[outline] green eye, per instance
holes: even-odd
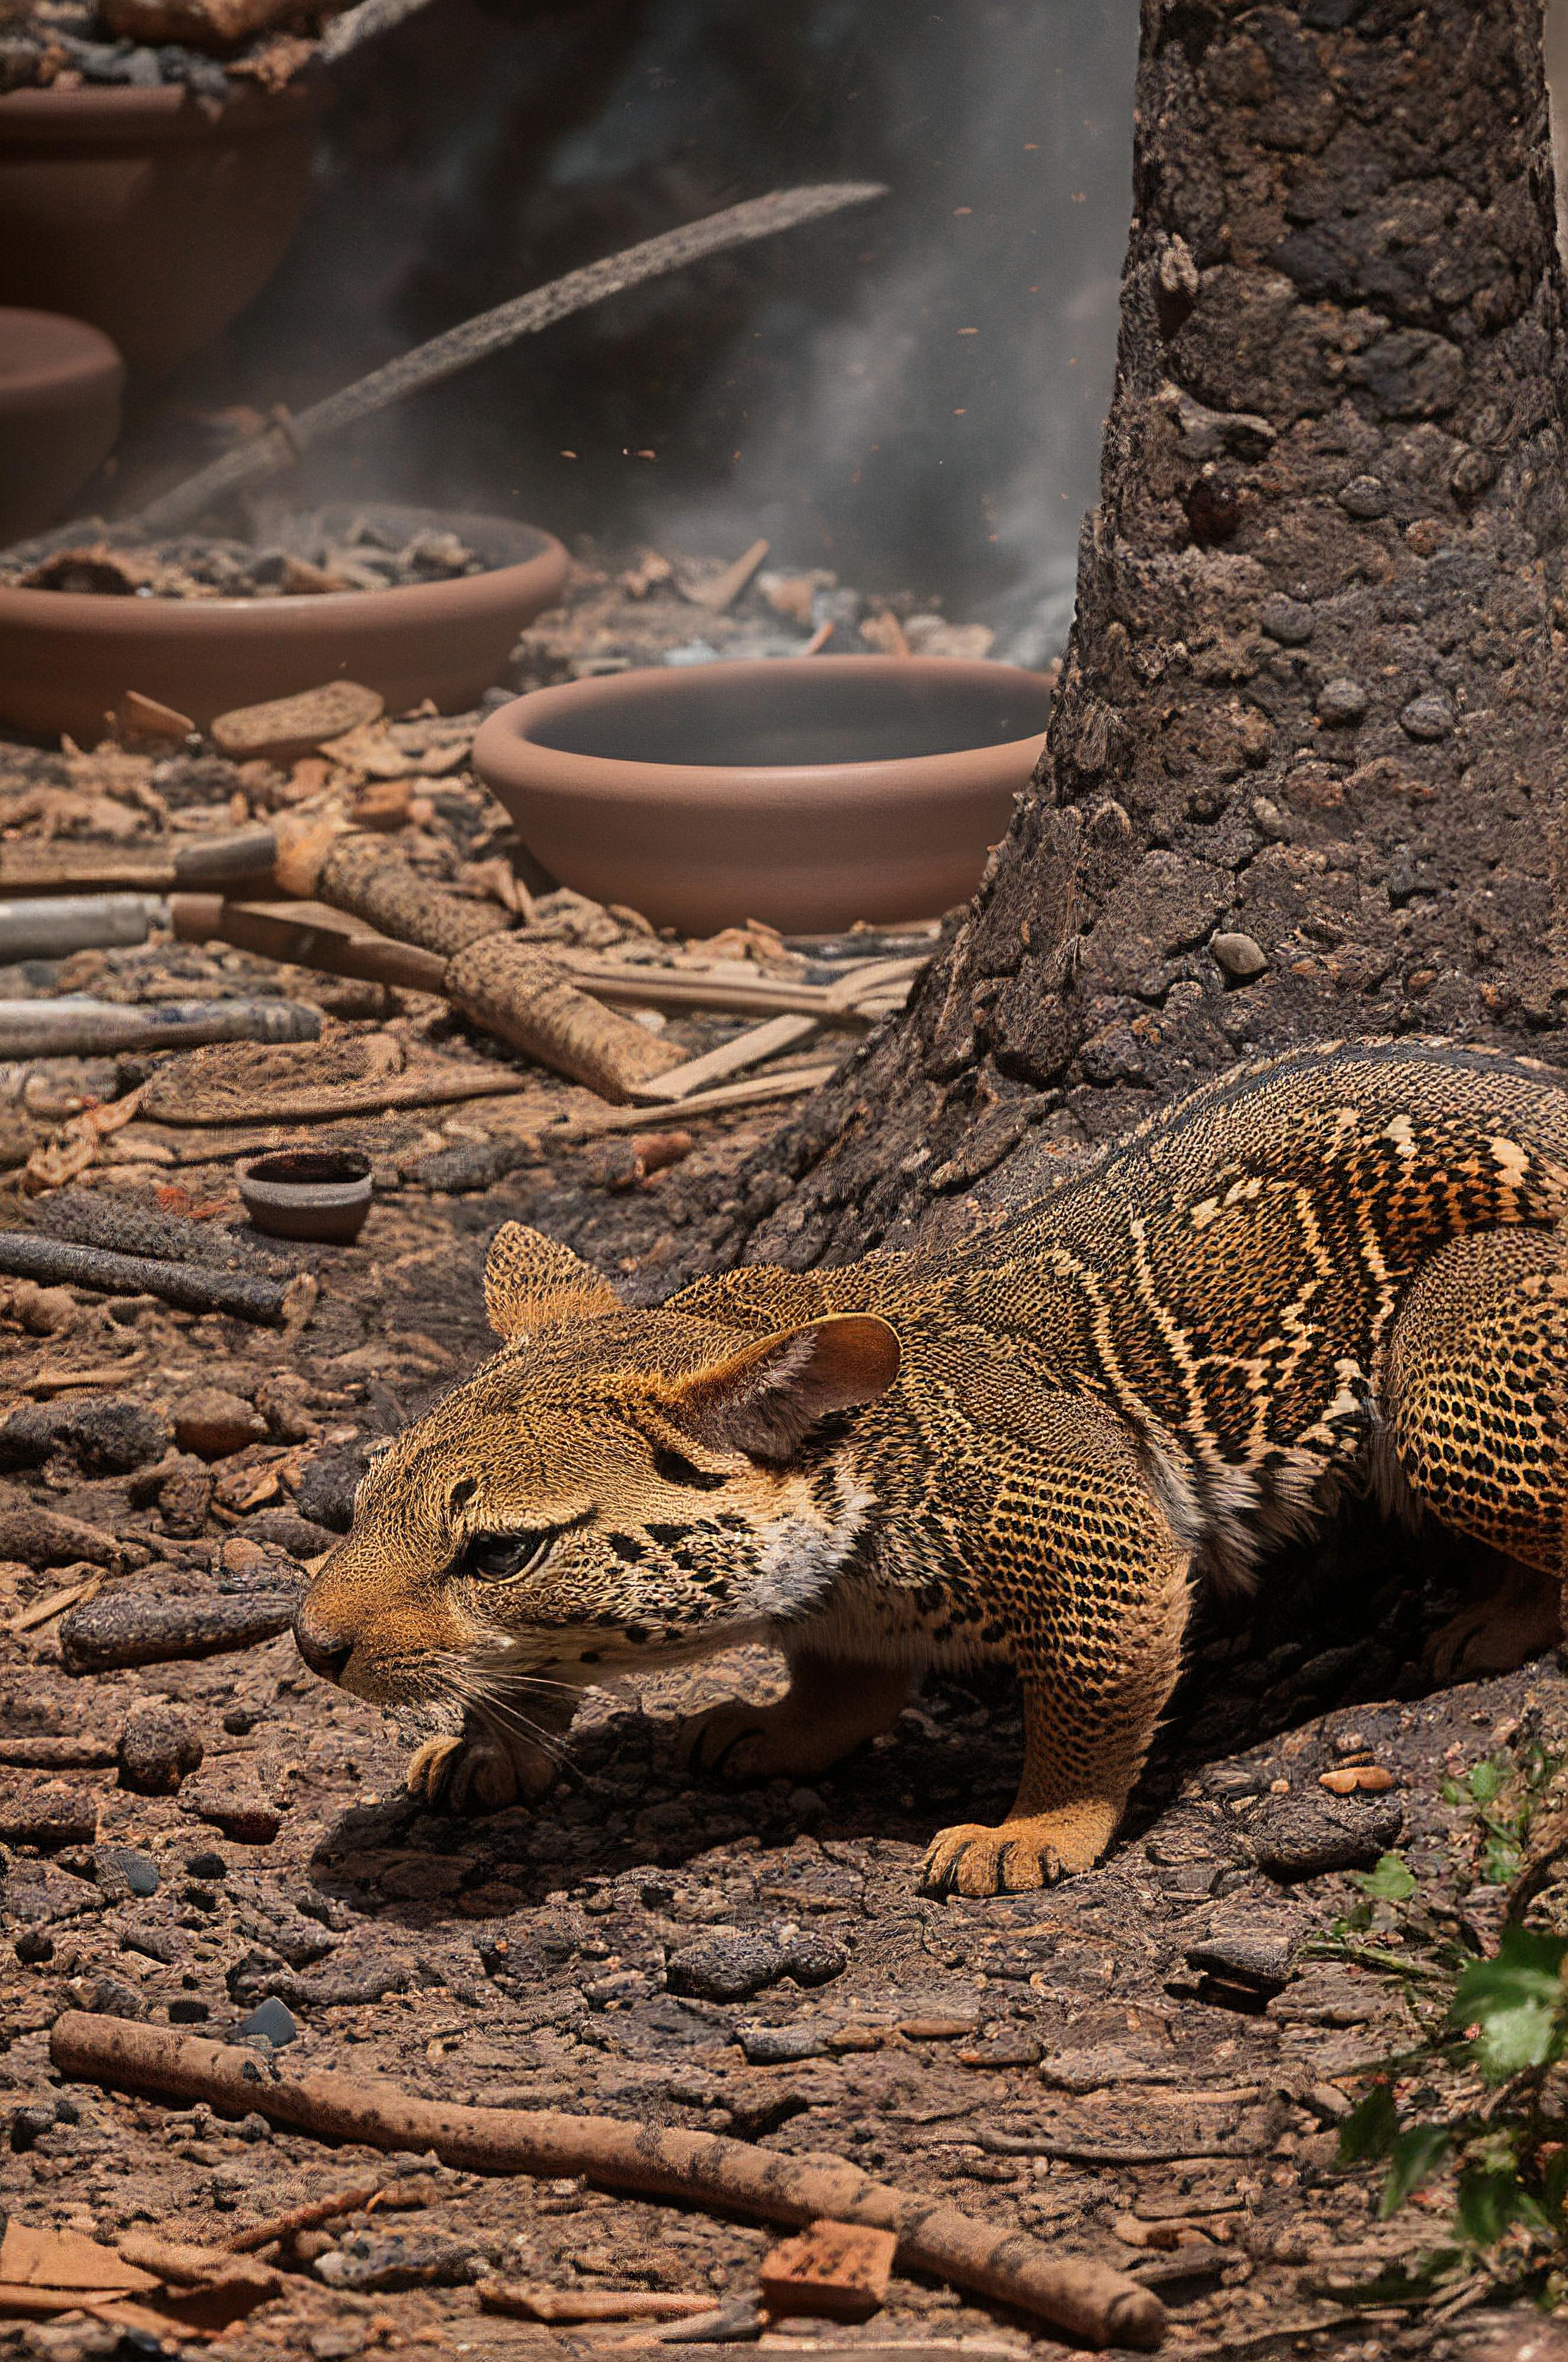
[[[481,1581],[502,1581],[517,1578],[537,1570],[547,1560],[555,1537],[547,1532],[525,1530],[513,1533],[482,1532],[470,1539],[458,1560],[456,1573]]]

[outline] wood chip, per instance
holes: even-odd
[[[192,735],[196,726],[192,719],[160,701],[128,690],[121,699],[116,717],[120,731],[126,737],[177,740]]]
[[[220,752],[233,759],[287,763],[315,751],[321,745],[381,715],[384,701],[378,691],[350,681],[335,681],[292,697],[231,710],[214,720],[209,734]]]
[[[781,2243],[764,2258],[758,2280],[764,2303],[775,2315],[803,2314],[842,2320],[866,2320],[884,2303],[898,2240],[895,2232],[867,2225],[819,2219],[797,2237]]]

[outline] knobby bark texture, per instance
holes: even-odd
[[[1210,1071],[1306,1038],[1417,1032],[1518,1042],[1561,1055],[1561,867],[1568,723],[1563,604],[1565,348],[1539,0],[1302,0],[1297,6],[1144,0],[1132,231],[1099,506],[1083,531],[1076,623],[1042,763],[984,881],[906,1014],[874,1037],[691,1242],[700,1258],[835,1262],[906,1238],[914,1219],[960,1220],[1010,1187],[1039,1187],[1040,1153],[1110,1135]]]

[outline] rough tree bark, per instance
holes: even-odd
[[[1014,1153],[1043,1136],[1065,1149],[1122,1128],[1164,1097],[1243,1054],[1306,1038],[1415,1032],[1518,1041],[1562,1057],[1558,894],[1568,740],[1562,587],[1567,371],[1539,0],[1143,0],[1132,223],[1099,506],[1083,532],[1077,619],[1042,764],[981,888],[906,1014],[871,1040],[693,1244],[701,1255],[804,1264],[860,1254],[945,1204],[951,1220],[1007,1184]]]

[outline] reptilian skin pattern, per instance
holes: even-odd
[[[364,1694],[427,1717],[410,1784],[459,1806],[540,1793],[583,1683],[762,1638],[784,1650],[793,1683],[779,1705],[723,1706],[691,1732],[694,1760],[734,1775],[812,1774],[889,1722],[924,1669],[1002,1660],[1022,1683],[1027,1751],[1019,1798],[1004,1823],[943,1830],[927,1856],[928,1881],[977,1894],[1087,1869],[1110,1842],[1176,1675],[1193,1571],[1234,1587],[1347,1482],[1366,1482],[1560,1581],[1565,1570],[1568,1091],[1551,1069],[1460,1044],[1320,1044],[1214,1081],[952,1249],[801,1274],[754,1266],[699,1283],[655,1311],[632,1309],[569,1252],[513,1223],[496,1234],[486,1299],[502,1351],[390,1448],[361,1485],[353,1530],[320,1570],[296,1628],[307,1661]]]

